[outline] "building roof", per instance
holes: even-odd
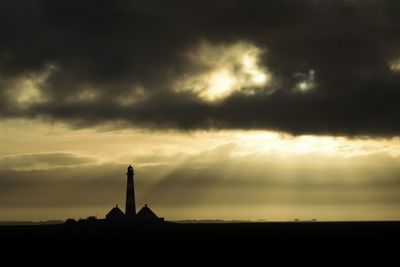
[[[118,207],[118,205],[115,206],[117,207],[112,208],[108,214],[107,212],[106,218],[115,218],[124,217],[125,215]]]
[[[158,219],[158,217],[147,205],[146,203],[145,206],[140,209],[140,210],[137,214],[136,216],[139,217],[153,219]]]

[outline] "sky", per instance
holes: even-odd
[[[92,215],[102,218],[114,205],[125,206],[126,167],[130,164],[134,165],[137,206],[147,204],[159,215],[167,220],[208,219],[266,221],[307,220],[400,220],[400,74],[400,2],[393,0],[264,0],[175,1],[37,0],[1,0],[0,5],[0,221],[84,218]]]

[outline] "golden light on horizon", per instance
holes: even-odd
[[[235,155],[266,155],[271,154],[285,157],[293,155],[308,155],[308,154],[349,158],[359,156],[379,154],[386,154],[391,157],[400,157],[400,138],[384,139],[370,139],[366,138],[358,139],[342,137],[304,135],[300,136],[293,136],[277,132],[259,130],[255,131],[233,130],[180,132],[176,131],[161,131],[157,132],[135,129],[111,130],[107,127],[94,129],[71,129],[67,125],[59,123],[50,124],[36,120],[21,120],[3,120],[0,138],[8,141],[3,144],[1,156],[55,152],[67,152],[85,156],[91,155],[99,159],[101,163],[111,161],[119,162],[140,156],[155,155],[173,156],[178,155],[192,155],[229,145],[229,150]],[[25,140],[24,146],[16,146],[21,140]],[[139,138],[142,142],[133,142]],[[98,148],[101,143],[102,150]],[[192,143],[195,138],[197,143]]]
[[[126,164],[133,163],[137,171],[138,199],[149,201],[157,212],[170,219],[205,219],[288,220],[297,217],[304,218],[311,216],[323,220],[369,218],[385,205],[386,197],[388,203],[378,218],[393,218],[397,205],[393,200],[398,193],[396,187],[386,187],[397,172],[400,153],[400,139],[371,139],[305,135],[293,136],[278,132],[233,130],[180,132],[176,131],[155,131],[139,129],[108,130],[104,129],[72,129],[64,124],[50,124],[36,120],[3,120],[0,139],[4,140],[0,157],[0,170],[16,176],[17,181],[34,178],[42,183],[43,197],[37,197],[36,187],[19,188],[25,198],[33,203],[55,202],[52,207],[44,206],[41,211],[29,215],[31,219],[47,219],[48,210],[58,209],[52,215],[64,219],[68,216],[83,216],[92,210],[104,215],[113,203],[123,203]],[[24,218],[27,207],[20,205],[11,188],[1,196],[2,203],[9,203],[10,207],[0,207],[0,211],[12,218]],[[359,206],[360,214],[352,215],[352,207],[340,213],[342,202]],[[59,195],[54,195],[52,189],[55,183],[64,183],[63,189]],[[92,189],[100,198],[93,197],[87,198],[79,192]],[[80,196],[79,200],[70,202],[65,196],[74,191]],[[369,187],[369,183],[378,185],[376,189]],[[386,170],[385,175],[379,175],[382,169]],[[31,172],[32,178],[26,178],[26,174]],[[54,173],[63,173],[55,178]],[[24,146],[18,145],[24,139]],[[240,206],[242,212],[236,212]],[[331,212],[319,212],[326,209]]]

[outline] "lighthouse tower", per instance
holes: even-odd
[[[126,200],[126,204],[125,215],[128,216],[136,216],[135,196],[134,185],[134,170],[132,166],[130,164],[129,167],[127,169],[127,187]]]

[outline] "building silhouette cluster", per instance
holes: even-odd
[[[125,214],[117,205],[108,212],[106,216],[106,220],[113,221],[128,221],[126,220],[145,222],[163,222],[164,218],[159,217],[149,208],[146,203],[137,213],[136,210],[135,196],[134,177],[135,173],[133,168],[130,164],[127,170],[127,184],[126,197]]]

